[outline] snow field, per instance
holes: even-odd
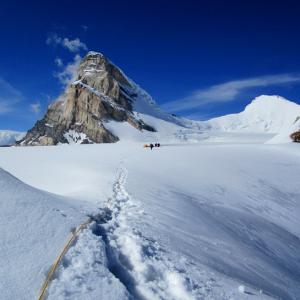
[[[92,212],[96,222],[80,234],[76,242],[67,254],[49,290],[50,299],[93,299],[98,296],[104,299],[192,299],[296,299],[299,294],[298,280],[300,271],[299,260],[300,234],[298,176],[300,170],[298,145],[219,144],[165,145],[152,151],[143,148],[140,143],[119,143],[112,145],[77,145],[54,147],[0,148],[0,165],[37,188],[46,188],[49,192],[72,196],[72,199],[61,198],[63,209],[53,200],[45,200],[48,206],[41,203],[41,211],[36,220],[31,218],[33,202],[26,200],[27,209],[18,209],[21,203],[3,200],[19,195],[17,199],[23,199],[24,193],[8,189],[7,177],[0,189],[0,196],[8,194],[8,198],[0,197],[0,203],[5,207],[11,202],[11,218],[18,224],[29,224],[30,231],[23,227],[10,225],[9,230],[14,234],[24,236],[20,241],[29,247],[33,241],[25,241],[25,235],[37,239],[33,257],[30,251],[21,252],[22,247],[16,247],[13,253],[21,260],[11,259],[6,275],[4,300],[15,296],[19,299],[32,299],[32,294],[23,293],[31,285],[36,295],[41,286],[44,274],[58,254],[68,235],[70,228],[79,224]],[[44,242],[44,228],[37,227],[39,218],[43,219],[51,233],[48,242],[53,248],[39,249]],[[9,236],[4,225],[11,222],[4,208],[1,240],[16,244]],[[78,207],[80,216],[66,225],[60,222],[74,215],[69,209],[73,206]],[[26,270],[31,270],[33,277],[39,279],[35,285],[25,280]],[[8,254],[0,258],[6,260],[9,252],[2,246],[0,252]],[[12,291],[11,282],[16,282],[19,287]],[[50,219],[52,209],[59,218]],[[14,268],[19,269],[18,277],[10,270]],[[242,284],[245,288],[244,293],[238,290]],[[79,199],[90,201],[83,205]],[[54,242],[58,234],[60,243]],[[41,260],[34,259],[42,254]],[[24,264],[24,268],[20,267],[20,261]]]
[[[81,222],[86,219],[85,212],[91,207],[78,201],[73,202],[68,199],[38,190],[25,184],[0,168],[0,254],[0,296],[1,299],[21,299],[19,300],[35,299],[43,283],[46,273],[56,258],[66,239],[72,227],[76,226],[78,222]]]

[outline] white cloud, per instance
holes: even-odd
[[[60,37],[55,33],[53,33],[47,38],[46,43],[48,45],[60,45],[65,48],[74,53],[78,52],[81,50],[86,50],[88,49],[85,43],[81,42],[79,38],[76,38],[72,40],[68,38],[64,38]]]
[[[263,76],[252,78],[231,81],[216,85],[214,85],[208,88],[195,91],[188,96],[181,99],[169,102],[162,105],[163,108],[171,112],[176,112],[185,111],[198,108],[208,104],[215,103],[221,103],[233,101],[237,98],[236,97],[244,91],[251,88],[263,87],[286,84],[291,83],[300,83],[300,75],[286,74],[280,74],[278,75],[273,75]]]
[[[19,102],[22,100],[22,94],[6,81],[4,79],[0,78],[0,114],[5,114],[14,111]]]
[[[73,40],[69,40],[68,38],[64,38],[63,41],[63,46],[68,49],[72,52],[78,52],[82,49],[83,50],[87,50],[87,45],[82,42],[81,42],[79,38],[77,38]]]
[[[41,110],[41,104],[38,102],[34,103],[31,103],[30,106],[30,111],[36,114],[39,114]]]
[[[65,86],[71,82],[74,81],[77,74],[77,69],[79,65],[82,57],[78,54],[76,54],[73,61],[65,65],[60,57],[55,58],[55,64],[62,70],[54,73],[54,76],[58,78],[61,83]],[[55,33],[50,34],[45,42],[49,45],[59,45],[69,50],[70,52],[75,53],[79,52],[81,49],[86,50],[88,49],[86,45],[77,38],[71,40],[67,38],[63,38],[59,36]]]
[[[73,62],[68,63],[63,69],[61,72],[58,72],[53,75],[58,78],[61,83],[65,86],[76,79],[77,74],[77,70],[82,58],[81,57],[80,55],[76,54],[74,58]]]
[[[55,60],[55,64],[59,67],[63,66],[63,62],[61,58],[57,57]]]

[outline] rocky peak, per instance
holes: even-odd
[[[33,128],[28,131],[24,139],[17,144],[22,145],[55,145],[59,143],[106,143],[119,141],[119,137],[115,136],[105,128],[105,122],[112,120],[123,122],[127,122],[133,126],[138,130],[145,130],[154,131],[154,128],[145,124],[141,119],[137,119],[132,111],[134,102],[137,101],[137,96],[146,98],[148,102],[149,95],[146,93],[138,95],[136,93],[137,86],[129,79],[125,75],[122,71],[107,59],[103,54],[95,52],[89,52],[83,59],[79,65],[76,80],[70,84],[62,95],[50,105],[43,119],[36,122]]]
[[[100,76],[93,76],[96,74],[102,76],[108,75],[112,78],[117,81],[121,84],[130,86],[130,84],[125,76],[119,68],[118,68],[106,58],[103,54],[95,52],[89,52],[86,56],[82,61],[78,69],[78,77],[84,79],[82,78],[88,79],[86,80],[98,77]]]

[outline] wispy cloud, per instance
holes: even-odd
[[[22,94],[10,84],[6,81],[4,79],[0,78],[0,114],[5,114],[14,111],[16,107],[22,99]]]
[[[71,52],[76,53],[81,51],[82,50],[87,50],[88,48],[86,44],[81,41],[80,40],[79,38],[71,39],[64,37],[66,38],[63,38],[59,36],[55,33],[51,33],[46,40],[46,44],[49,45],[59,45],[67,49]]]
[[[193,109],[199,108],[209,104],[223,103],[233,101],[244,91],[252,88],[263,87],[293,83],[300,83],[300,75],[288,74],[280,74],[274,75],[263,76],[239,80],[230,81],[212,86],[204,89],[196,90],[186,97],[173,101],[166,103],[161,106],[166,110],[172,112],[178,112],[187,111]]]
[[[54,76],[58,78],[62,85],[65,86],[76,79],[77,71],[77,70],[82,58],[81,57],[79,54],[76,54],[72,62],[71,62],[64,66],[62,65],[60,66],[64,68],[59,72],[54,73]]]
[[[39,114],[41,110],[41,106],[40,102],[34,102],[36,103],[31,103],[29,108],[31,109],[29,110],[35,114]]]
[[[57,33],[53,33],[48,36],[46,41],[47,45],[54,45],[54,46],[58,45],[63,47],[71,52],[75,54],[73,61],[66,64],[64,64],[63,60],[59,57],[55,58],[55,63],[60,70],[54,73],[54,76],[57,77],[62,85],[65,86],[74,80],[77,74],[77,69],[79,65],[82,58],[78,53],[82,50],[88,50],[86,44],[82,42],[79,38],[71,39],[64,37],[59,37]]]
[[[86,50],[88,49],[86,45],[77,38],[73,40],[69,40],[68,38],[64,38],[63,41],[63,46],[72,52],[79,52],[82,48],[82,50]]]

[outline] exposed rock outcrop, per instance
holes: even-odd
[[[49,107],[43,119],[36,122],[33,128],[29,130],[24,138],[17,144],[22,145],[55,145],[59,143],[110,143],[118,141],[119,137],[113,135],[110,131],[105,128],[105,122],[109,120],[113,120],[121,122],[127,122],[139,130],[155,131],[155,129],[146,124],[133,113],[133,104],[137,100],[136,85],[125,76],[122,71],[109,61],[104,55],[94,52],[89,52],[79,65],[78,72],[76,80],[69,85],[61,96],[53,103]]]
[[[299,131],[292,133],[290,136],[293,141],[293,142],[297,142],[300,143],[300,131]]]

